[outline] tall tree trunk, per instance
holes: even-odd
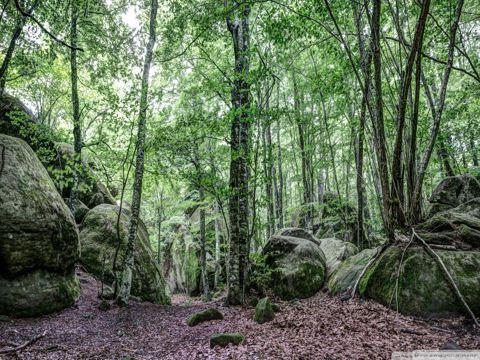
[[[441,118],[445,103],[446,93],[453,62],[456,40],[456,36],[461,15],[464,2],[464,0],[459,0],[455,12],[455,17],[450,30],[450,39],[448,49],[448,53],[447,64],[445,68],[438,100],[438,105],[435,109],[436,113],[433,122],[431,135],[422,157],[419,167],[415,184],[414,192],[412,197],[410,210],[411,214],[412,224],[417,224],[421,217],[421,211],[420,202],[424,178],[435,143],[438,134],[440,129]]]
[[[405,228],[405,210],[403,188],[402,153],[407,101],[410,90],[412,78],[413,68],[417,54],[420,62],[421,60],[421,52],[424,32],[430,5],[430,0],[423,0],[421,12],[419,16],[413,41],[403,76],[398,104],[397,118],[396,121],[397,132],[395,140],[392,162],[392,185],[391,189],[392,203],[392,212],[396,225],[402,228]],[[419,68],[419,62],[417,62],[417,68]]]
[[[276,198],[277,198],[277,208],[276,206],[277,211],[278,227],[283,229],[284,225],[283,213],[284,201],[284,196],[283,198],[284,190],[283,165],[282,160],[282,154],[280,136],[280,119],[278,119],[276,130],[277,144],[278,173],[278,190]]]
[[[245,288],[248,268],[249,228],[248,184],[249,178],[248,164],[249,160],[249,131],[250,125],[249,112],[250,108],[249,83],[249,43],[250,39],[249,26],[250,3],[244,0],[225,0],[225,5],[228,9],[227,22],[227,27],[231,34],[234,48],[235,66],[234,70],[235,76],[232,92],[232,102],[234,113],[231,128],[231,153],[229,186],[230,192],[229,199],[230,233],[226,304],[237,305],[244,303]]]
[[[214,284],[214,288],[218,288],[220,282],[221,270],[221,264],[220,260],[221,254],[221,238],[219,218],[220,214],[218,202],[215,202],[215,218],[214,222],[215,228],[215,267]]]
[[[365,197],[364,172],[364,151],[365,129],[367,110],[367,104],[370,100],[371,78],[371,64],[372,58],[371,49],[367,50],[365,47],[365,39],[362,32],[363,27],[363,23],[361,20],[361,5],[354,6],[354,17],[357,30],[360,55],[360,65],[365,81],[365,93],[362,99],[357,140],[356,169],[357,210],[357,246],[363,249],[365,237],[364,214]]]
[[[265,132],[265,137],[267,150],[266,175],[267,176],[266,183],[266,189],[268,202],[267,203],[268,208],[267,208],[269,223],[270,232],[269,237],[275,232],[276,226],[275,216],[274,199],[273,189],[274,187],[273,181],[275,172],[275,168],[273,158],[272,144],[271,123],[271,119],[269,115],[268,115],[266,127]],[[267,110],[269,110],[268,101],[267,103]]]
[[[374,142],[380,178],[382,194],[384,228],[389,242],[394,242],[394,230],[392,222],[391,203],[391,197],[389,187],[389,176],[387,155],[386,140],[384,125],[382,86],[382,71],[380,41],[380,22],[381,6],[382,0],[373,0],[373,10],[371,23],[372,25],[372,50],[374,70],[375,109],[373,118],[374,136]]]
[[[135,174],[132,199],[128,238],[119,290],[117,296],[116,302],[120,305],[124,306],[128,305],[131,288],[134,263],[134,253],[137,230],[140,212],[144,163],[147,112],[148,102],[149,77],[156,37],[156,19],[158,7],[158,0],[152,0],[151,5],[149,21],[149,40],[147,45],[142,77],[140,103],[136,149],[136,155]]]
[[[157,261],[159,265],[161,261],[161,234],[163,219],[164,208],[163,189],[160,192],[160,199],[157,209],[157,224],[158,228],[157,245]]]
[[[73,183],[69,199],[69,206],[72,212],[75,213],[75,208],[78,196],[78,188],[83,166],[81,157],[82,147],[82,137],[80,111],[79,103],[78,88],[77,59],[77,40],[78,36],[77,31],[77,25],[78,15],[77,0],[72,0],[71,5],[71,41],[72,47],[70,51],[71,79],[71,96],[73,115],[74,156]]]
[[[200,242],[200,248],[201,252],[200,257],[201,269],[202,285],[204,300],[207,301],[209,300],[209,287],[207,267],[206,252],[206,217],[204,203],[205,199],[203,186],[202,181],[200,181],[199,192],[199,199],[201,203],[200,208]]]

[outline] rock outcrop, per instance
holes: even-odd
[[[72,305],[79,295],[79,284],[74,272],[74,265],[78,257],[78,233],[73,216],[55,187],[46,170],[28,144],[20,139],[0,134],[0,151],[2,160],[0,173],[0,313],[12,316],[35,316],[59,310]]]
[[[352,291],[355,283],[363,270],[368,263],[376,254],[379,250],[379,248],[372,249],[366,249],[342,261],[336,270],[330,275],[328,283],[328,292],[333,295]]]
[[[449,284],[442,269],[428,253],[421,246],[411,246],[405,251],[403,247],[392,246],[386,249],[383,253],[366,272],[359,285],[359,292],[387,306],[398,309],[401,313],[422,316],[459,314],[464,313],[464,308]],[[440,250],[436,249],[436,253],[440,256],[466,301],[476,315],[480,315],[480,251],[462,251]]]
[[[327,238],[325,239],[321,239],[320,247],[323,252],[325,256],[326,260],[327,271],[329,275],[336,271],[339,266],[341,262],[347,258],[352,256],[358,252],[357,248],[354,244],[334,238]]]
[[[101,204],[90,210],[84,218],[80,228],[81,255],[80,260],[87,271],[109,285],[113,283],[115,279],[113,268],[113,263],[118,242],[117,231],[117,220],[119,208],[115,205]],[[169,303],[169,298],[166,292],[166,285],[162,275],[161,270],[153,256],[147,230],[144,224],[141,220],[138,225],[135,252],[135,266],[133,274],[131,294],[144,300],[164,304]],[[117,270],[122,267],[127,242],[129,218],[127,209],[121,213],[119,226],[120,244],[117,261]]]
[[[263,249],[263,255],[265,258],[265,263],[271,274],[270,286],[274,294],[285,300],[310,297],[320,290],[324,282],[326,273],[326,264],[325,257],[319,245],[313,241],[298,237],[278,235],[284,233],[281,229],[279,232],[270,238]]]

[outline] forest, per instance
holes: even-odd
[[[472,0],[45,0],[0,0],[0,359],[480,359],[480,3]]]

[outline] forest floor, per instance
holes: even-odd
[[[204,303],[179,296],[174,297],[172,306],[133,302],[129,308],[114,307],[106,311],[98,310],[100,302],[97,296],[99,286],[96,280],[84,273],[79,273],[82,287],[81,297],[75,306],[59,313],[32,319],[16,319],[0,322],[0,351],[14,344],[21,344],[45,332],[45,336],[14,354],[0,355],[1,359],[328,359],[390,359],[392,351],[407,351],[423,349],[440,349],[456,344],[465,349],[480,349],[480,337],[463,318],[455,318],[429,321],[403,316],[374,302],[357,300],[345,301],[321,293],[311,298],[296,302],[281,304],[280,311],[272,322],[260,325],[253,321],[254,308],[224,307],[221,300]],[[240,332],[247,338],[241,346],[209,349],[209,337],[215,332]],[[219,308],[225,318],[190,327],[186,325],[186,318],[193,313],[212,306]]]

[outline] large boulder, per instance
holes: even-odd
[[[72,305],[79,295],[79,284],[74,272],[74,265],[78,257],[78,232],[72,215],[55,187],[46,170],[28,144],[20,139],[0,134],[0,152],[1,160],[0,176],[0,313],[15,316],[35,316],[59,310]]]
[[[73,183],[73,170],[75,165],[74,158],[74,149],[72,145],[64,143],[56,143],[54,140],[54,135],[52,131],[48,126],[40,124],[28,107],[18,99],[8,94],[4,93],[0,98],[0,132],[5,134],[23,139],[30,145],[48,171],[50,176],[61,195],[65,198],[69,197]],[[99,181],[92,168],[94,163],[89,161],[86,153],[82,152],[82,168],[78,171],[80,176],[79,189],[79,199],[90,208],[103,203],[115,204],[115,200],[103,183]]]
[[[446,278],[445,274],[439,265],[421,246],[411,246],[405,251],[403,247],[395,246],[387,248],[366,272],[360,283],[359,292],[387,306],[396,308],[404,314],[424,316],[458,314],[465,313],[464,309]],[[468,304],[476,315],[480,315],[480,251],[465,251],[435,250],[441,258]]]
[[[80,229],[81,255],[80,259],[82,264],[88,272],[96,276],[105,283],[111,285],[115,279],[113,269],[113,263],[118,242],[117,231],[117,221],[119,209],[116,205],[102,204],[90,210],[83,220]],[[138,225],[134,257],[134,267],[131,294],[144,300],[164,304],[169,303],[169,298],[165,290],[166,285],[162,275],[161,270],[154,258],[149,240],[148,233],[144,224],[141,220]],[[127,243],[129,220],[128,211],[122,211],[119,224],[120,244],[117,261],[117,275],[120,276],[120,270],[123,263]]]
[[[316,237],[321,239],[326,238],[335,238],[353,243],[357,243],[357,234],[358,230],[357,223],[357,210],[353,205],[340,198],[336,194],[328,192],[329,193],[325,193],[319,215],[318,225],[315,233]]]
[[[462,175],[454,176],[445,178],[434,190],[429,200],[430,204],[429,217],[430,217],[440,212],[454,208],[475,198],[480,198],[480,183],[472,174],[464,174]]]
[[[357,253],[358,251],[357,247],[354,244],[334,238],[327,238],[325,239],[321,239],[320,247],[326,258],[326,263],[328,274],[332,274],[339,266],[342,261],[347,258]]]
[[[201,278],[201,273],[199,253],[200,249],[193,236],[186,225],[181,221],[172,221],[169,225],[170,230],[163,243],[161,254],[162,254],[162,270],[171,291],[175,293],[185,293],[191,296],[196,296],[200,294]]]
[[[265,263],[271,274],[270,286],[274,294],[285,300],[310,297],[320,290],[325,280],[326,270],[325,257],[319,245],[312,241],[297,237],[278,235],[274,235],[268,241],[263,249],[263,255],[265,258]]]
[[[366,249],[342,261],[336,270],[330,276],[328,282],[328,292],[334,295],[342,293],[351,292],[357,280],[365,267],[376,254],[379,250],[379,248],[375,248],[373,249]]]
[[[470,200],[454,208],[452,208],[436,213],[430,218],[416,227],[418,234],[428,243],[453,246],[463,250],[480,249],[480,197]]]

